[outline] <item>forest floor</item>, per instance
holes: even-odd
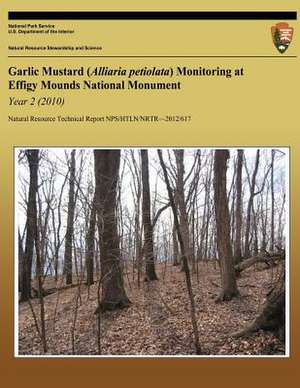
[[[157,270],[159,281],[142,282],[140,290],[132,279],[132,272],[125,276],[127,294],[132,302],[129,308],[118,311],[102,313],[100,319],[101,334],[100,339],[102,355],[195,355],[190,314],[190,306],[187,294],[184,273],[180,272],[178,267],[158,265]],[[238,281],[241,296],[228,302],[214,303],[220,289],[220,280],[219,269],[211,263],[200,263],[198,274],[193,274],[192,278],[201,347],[203,355],[284,355],[284,344],[273,333],[260,331],[243,338],[233,338],[231,334],[242,329],[256,317],[270,287],[276,276],[277,267],[262,270],[254,266],[243,272]],[[99,355],[99,348],[97,339],[98,327],[98,320],[95,312],[98,302],[97,292],[98,286],[94,285],[89,289],[82,283],[79,298],[78,287],[63,290],[45,297],[46,331],[48,350],[47,354],[58,355]],[[34,321],[30,305],[26,302],[19,305],[19,354],[28,355],[39,355],[44,354]],[[32,306],[39,320],[39,306],[38,299],[32,299]],[[77,317],[74,313],[77,299],[78,303]]]

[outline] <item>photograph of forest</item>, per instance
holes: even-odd
[[[24,356],[287,356],[289,339],[288,282],[289,205],[288,178],[289,149],[285,148],[163,148],[159,149],[121,148],[39,148],[15,148],[15,355]]]

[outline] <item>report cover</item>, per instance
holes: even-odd
[[[299,119],[299,72],[298,5],[296,1],[248,2],[153,1],[45,2],[4,1],[1,10],[1,149],[1,373],[6,381],[28,386],[57,384],[57,380],[76,386],[86,383],[154,385],[154,379],[177,386],[198,381],[216,387],[228,381],[233,385],[263,384],[276,387],[297,377],[299,335],[295,329],[299,324],[298,297],[297,231],[299,227],[298,185]]]

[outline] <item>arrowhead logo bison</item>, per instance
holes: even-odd
[[[271,27],[271,31],[273,42],[278,51],[282,54],[287,50],[292,40],[293,34],[294,29],[287,24],[289,23],[280,22],[282,23],[277,23],[276,25]]]

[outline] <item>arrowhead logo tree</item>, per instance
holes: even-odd
[[[291,42],[293,37],[293,33],[294,29],[287,24],[289,23],[287,23],[281,22],[283,23],[278,23],[274,26],[271,27],[271,31],[273,42],[278,51],[282,54],[287,50]]]

